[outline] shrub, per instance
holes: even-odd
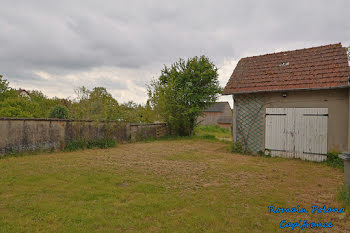
[[[242,145],[240,142],[233,142],[231,145],[230,151],[233,153],[246,153],[246,151],[244,149],[243,143]]]
[[[88,144],[88,142],[86,140],[82,139],[76,139],[78,140],[73,140],[68,142],[65,147],[64,150],[67,151],[73,151],[81,149],[83,149],[87,148]]]
[[[40,105],[37,103],[29,100],[25,98],[19,97],[15,97],[17,98],[9,98],[3,101],[0,101],[0,116],[3,117],[25,117],[34,118],[41,117],[40,110],[39,111]]]
[[[99,148],[103,149],[104,148],[115,147],[117,143],[116,144],[116,140],[109,139],[105,139],[101,138],[103,139],[99,139],[91,141],[88,142],[87,148],[91,149],[94,148]]]
[[[61,105],[57,105],[53,107],[50,112],[49,117],[52,118],[63,119],[67,119],[68,117],[68,110],[65,106]]]
[[[324,162],[328,165],[332,167],[343,168],[344,168],[344,161],[340,158],[338,157],[339,153],[334,152],[330,152],[328,153],[327,154],[327,160]]]
[[[110,139],[100,138],[102,139],[91,140],[79,139],[68,142],[65,148],[63,149],[66,151],[72,151],[84,149],[88,149],[99,148],[103,149],[104,148],[115,147],[117,144],[116,140]]]
[[[264,151],[261,150],[257,152],[258,155],[264,157],[271,157],[271,150],[267,149]]]

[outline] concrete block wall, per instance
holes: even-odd
[[[146,124],[129,124],[121,125],[115,122],[103,122],[71,120],[49,119],[15,118],[0,118],[0,153],[4,154],[10,151],[21,151],[41,149],[59,149],[64,147],[70,141],[83,138],[87,140],[91,140],[103,138],[109,138],[117,140],[119,142],[135,141],[153,137],[151,138],[156,138],[167,135],[166,124],[162,123]]]

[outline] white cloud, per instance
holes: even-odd
[[[121,102],[132,100],[144,104],[146,97],[146,85],[152,77],[157,77],[164,63],[168,65],[182,58],[197,56],[204,54],[216,62],[219,69],[219,77],[221,85],[225,85],[239,59],[243,57],[341,42],[349,46],[350,26],[347,22],[350,1],[344,0],[331,1],[309,0],[297,0],[286,2],[277,0],[255,1],[222,0],[219,4],[212,1],[186,1],[182,0],[169,2],[157,0],[147,1],[117,1],[105,0],[102,5],[98,0],[54,1],[23,1],[18,5],[9,0],[2,0],[0,11],[0,40],[1,44],[0,63],[0,72],[15,87],[41,90],[49,96],[67,97],[73,96],[74,88],[84,85],[90,88],[97,86],[104,86]],[[221,100],[231,98],[222,96]]]
[[[48,71],[35,71],[32,73],[41,79],[39,80],[24,80],[11,82],[11,86],[18,88],[22,88],[32,90],[38,89],[48,96],[51,97],[68,98],[66,97],[74,98],[74,89],[75,89],[81,86],[85,86],[90,89],[94,87],[101,86],[106,87],[109,92],[121,103],[131,101],[131,100],[138,103],[145,103],[147,99],[147,86],[153,77],[158,77],[162,66],[159,66],[158,70],[151,67],[145,67],[140,69],[109,67],[104,67],[94,68],[89,71],[75,72],[61,75],[47,72]],[[218,65],[219,82],[222,87],[225,86],[237,63],[237,60],[230,58],[225,58],[222,64]],[[219,101],[229,101],[232,107],[232,96],[221,96]]]
[[[224,88],[229,79],[232,74],[232,73],[238,62],[238,60],[233,58],[225,58],[222,64],[218,65],[218,70],[220,85]],[[219,98],[219,101],[228,101],[232,109],[233,105],[233,100],[231,95],[224,95]]]
[[[85,86],[90,89],[99,86],[106,87],[109,92],[120,102],[134,101],[138,103],[145,103],[147,99],[147,92],[146,85],[158,72],[152,72],[152,68],[133,69],[113,67],[100,67],[98,68],[94,68],[89,71],[75,72],[61,75],[47,72],[45,71],[35,71],[34,74],[40,78],[39,80],[24,80],[11,82],[11,86],[18,88],[23,88],[31,90],[34,89],[40,89],[45,94],[50,97],[73,98],[75,89],[81,86]]]

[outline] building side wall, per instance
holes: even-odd
[[[219,126],[227,129],[231,130],[231,125],[233,124],[225,123],[218,123]]]
[[[348,89],[332,89],[334,90],[300,91],[287,92],[287,96],[283,97],[281,92],[275,92],[259,94],[247,94],[235,95],[235,103],[237,118],[237,141],[242,142],[247,141],[248,150],[255,151],[264,150],[265,140],[265,116],[266,108],[328,108],[328,151],[334,151],[339,152],[348,150],[349,99],[349,93]]]
[[[205,112],[204,115],[199,117],[198,120],[199,124],[202,125],[216,125],[218,120],[222,113],[220,112]]]
[[[229,103],[225,108],[223,114],[222,112],[222,116],[228,116],[232,118],[232,110],[229,105]]]
[[[221,116],[223,117],[227,117],[232,120],[229,121],[231,122],[230,125],[232,125],[233,113],[233,112],[229,104],[228,103],[224,110]],[[226,122],[225,124],[227,124]]]
[[[229,117],[232,119],[232,111],[229,104],[228,103],[225,107],[223,112],[204,112],[204,116],[200,116],[198,119],[199,124],[202,125],[220,125],[223,123],[219,124],[218,122],[219,118],[228,116]],[[225,125],[227,124],[225,123],[224,123]]]

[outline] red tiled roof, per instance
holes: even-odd
[[[230,94],[277,91],[304,89],[318,89],[329,88],[348,87],[348,78],[350,75],[350,70],[346,50],[340,43],[317,47],[263,55],[243,58],[239,61],[222,94]]]

